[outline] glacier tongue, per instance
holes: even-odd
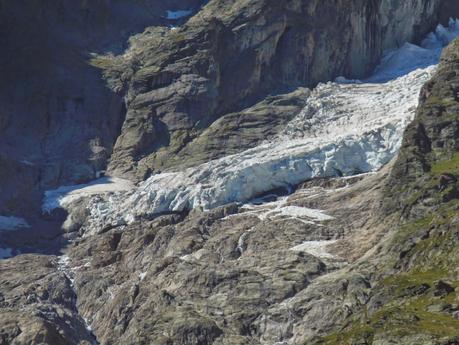
[[[46,191],[42,203],[42,213],[48,213],[57,208],[64,208],[74,202],[86,197],[103,194],[130,190],[134,187],[133,183],[127,180],[109,177],[103,177],[89,183],[76,185],[62,186],[54,190]],[[1,225],[1,218],[0,220],[0,227]]]
[[[447,28],[441,26],[424,40],[421,46],[406,44],[396,51],[388,52],[372,77],[363,81],[351,81],[340,78],[336,81],[318,85],[312,92],[303,111],[288,124],[282,133],[258,146],[240,153],[218,159],[183,171],[157,174],[130,190],[93,198],[88,205],[90,212],[88,233],[104,227],[129,223],[137,219],[160,213],[198,208],[208,209],[232,202],[245,202],[258,195],[280,187],[288,187],[315,177],[342,176],[378,170],[395,156],[400,147],[404,130],[414,116],[421,87],[433,74],[444,44],[459,35],[459,21],[452,20]]]
[[[348,175],[377,170],[392,159],[400,147],[404,129],[413,118],[421,87],[431,76],[436,67],[431,67],[415,71],[398,79],[379,84],[363,83],[350,84],[330,83],[319,85],[311,94],[306,108],[290,122],[279,136],[254,148],[178,172],[164,173],[153,176],[128,193],[112,195],[109,200],[92,201],[90,207],[93,228],[129,223],[139,218],[159,213],[197,208],[208,209],[232,202],[243,202],[272,189],[294,185],[314,177]]]

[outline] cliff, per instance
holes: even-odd
[[[42,198],[43,189],[66,183],[86,181],[94,178],[97,171],[104,170],[125,117],[123,96],[107,88],[100,71],[89,63],[91,54],[109,52],[121,53],[126,47],[126,42],[130,35],[140,32],[148,25],[168,25],[172,22],[166,18],[166,10],[176,10],[183,7],[199,9],[199,1],[171,1],[167,4],[161,1],[55,1],[47,3],[20,0],[20,1],[0,1],[0,41],[2,45],[0,93],[0,174],[3,178],[0,184],[0,214],[28,212],[32,209],[39,209],[36,201]],[[32,198],[35,202],[30,204]]]

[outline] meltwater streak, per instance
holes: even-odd
[[[315,177],[345,176],[378,170],[395,156],[400,147],[404,130],[414,116],[421,87],[431,78],[443,47],[459,34],[459,21],[452,20],[447,28],[440,26],[424,40],[420,46],[406,44],[399,49],[387,53],[371,77],[362,81],[350,81],[340,78],[335,82],[321,84],[312,92],[307,105],[286,127],[280,135],[256,147],[234,155],[228,156],[179,172],[156,174],[130,191],[111,194],[108,198],[95,198],[90,203],[90,228],[95,229],[106,226],[129,223],[139,218],[163,212],[180,211],[199,207],[208,209],[232,202],[244,202],[262,193],[278,188],[296,184]],[[49,205],[53,200],[45,200]]]

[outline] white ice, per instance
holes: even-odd
[[[384,82],[407,74],[416,69],[429,67],[438,63],[443,48],[456,37],[459,36],[459,20],[450,19],[449,26],[445,27],[441,24],[437,27],[436,31],[429,34],[422,42],[420,47],[406,42],[401,48],[391,51],[387,51],[380,64],[376,69],[374,74],[365,81],[370,82]]]
[[[0,216],[0,231],[13,231],[22,228],[26,228],[30,227],[30,226],[25,219],[11,216]]]
[[[334,240],[330,240],[326,241],[307,241],[301,244],[291,248],[290,250],[294,251],[305,252],[319,258],[332,259],[336,259],[337,257],[331,254],[327,250],[327,246],[337,242]]]
[[[387,54],[373,76],[363,81],[347,81],[340,77],[340,82],[332,82],[318,85],[312,92],[304,109],[286,127],[278,136],[251,149],[215,160],[183,171],[163,173],[155,175],[131,190],[110,195],[105,201],[93,200],[90,204],[90,227],[95,229],[110,225],[125,224],[153,214],[197,208],[209,209],[232,202],[244,202],[276,188],[291,186],[315,177],[346,176],[378,170],[395,156],[400,148],[404,130],[413,119],[421,87],[432,77],[442,46],[453,37],[459,35],[459,22],[452,20],[449,28],[440,27],[423,42],[422,47],[406,44],[398,50]],[[296,208],[287,209],[282,212],[299,213]],[[51,197],[61,205],[65,201]]]
[[[53,190],[46,191],[43,201],[42,207],[42,211],[48,213],[54,209],[60,207],[64,208],[71,203],[83,197],[100,194],[117,192],[130,190],[134,187],[133,183],[127,180],[113,177],[103,177],[86,184],[63,186]]]
[[[172,11],[168,10],[167,13],[167,19],[171,19],[173,20],[178,19],[189,16],[194,12],[191,10],[182,10]]]

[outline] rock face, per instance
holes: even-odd
[[[58,263],[56,267],[66,274],[77,297],[72,322],[85,318],[101,344],[153,343],[158,344],[271,344],[276,341],[298,343],[304,335],[294,327],[313,328],[317,331],[330,328],[345,317],[344,313],[335,313],[335,307],[341,305],[343,300],[352,301],[366,298],[366,292],[361,296],[353,293],[357,287],[368,288],[368,280],[360,275],[341,278],[342,286],[337,290],[327,288],[329,280],[327,274],[336,271],[361,255],[378,240],[373,232],[377,219],[368,220],[379,204],[380,181],[387,173],[387,169],[378,174],[355,178],[315,181],[299,187],[296,193],[289,196],[267,196],[261,204],[229,205],[207,212],[196,210],[188,214],[163,215],[155,219],[107,229],[98,234],[77,239],[67,253],[67,259],[49,259]],[[17,266],[36,259],[31,255],[6,260],[3,264],[15,273]],[[8,310],[11,322],[20,323],[25,317],[16,313],[22,304],[18,303],[0,311],[0,315]],[[2,276],[7,286],[17,283],[10,274]],[[8,329],[1,334],[16,340],[18,344],[24,344]],[[355,234],[361,230],[354,243],[343,239]],[[313,314],[322,312],[334,317],[317,318]],[[61,302],[50,300],[53,308],[60,308]],[[24,299],[33,292],[26,291]]]
[[[93,341],[93,337],[87,329],[83,319],[76,313],[76,297],[71,287],[72,283],[60,268],[59,263],[49,257],[25,255],[12,261],[0,261],[0,268],[1,275],[0,288],[0,344],[4,345],[23,344],[73,344],[90,345]]]

